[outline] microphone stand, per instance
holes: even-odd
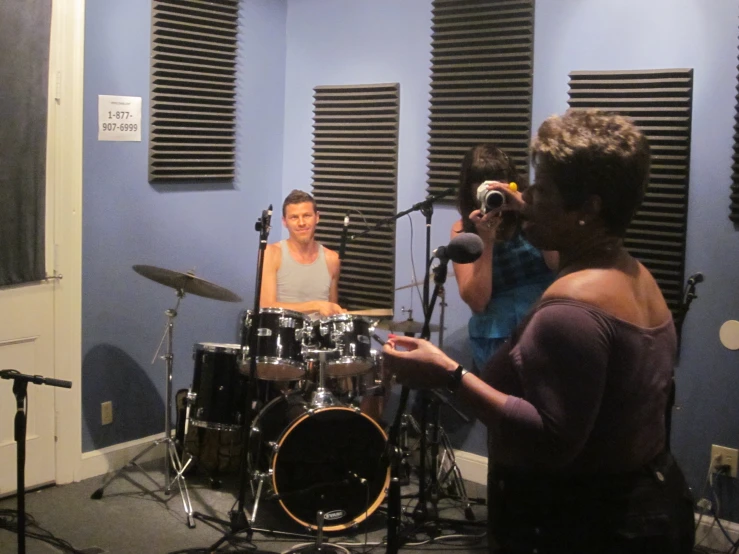
[[[209,551],[214,551],[223,543],[230,540],[239,533],[245,532],[247,542],[251,543],[254,530],[245,509],[245,499],[249,477],[248,472],[248,459],[247,453],[251,424],[251,412],[254,399],[256,395],[256,368],[258,352],[250,352],[249,376],[247,386],[247,392],[243,409],[244,417],[242,432],[242,452],[239,477],[239,491],[237,508],[229,512],[230,533],[226,534],[210,547]],[[264,211],[255,225],[255,230],[259,232],[259,244],[253,310],[255,327],[259,328],[261,288],[263,273],[264,255],[271,226],[272,206],[270,203],[268,210]],[[212,519],[208,516],[198,514],[201,519]],[[242,344],[242,352],[245,352],[246,345]],[[246,340],[248,345],[248,336],[241,340]],[[258,345],[258,341],[254,341],[254,346]]]
[[[697,284],[703,282],[704,278],[703,274],[699,272],[692,275],[688,278],[683,297],[678,305],[675,323],[677,338],[678,342],[677,347],[677,362],[679,362],[683,324],[691,303],[697,296],[695,289]],[[665,415],[666,439],[666,449],[669,450],[671,443],[671,430],[672,414],[676,399],[676,387],[675,378],[673,372]]]
[[[427,438],[426,431],[429,400],[426,390],[419,390],[421,410],[419,425],[421,429],[419,443],[420,454],[417,472],[419,480],[418,501],[413,513],[413,520],[418,525],[428,520],[429,512],[426,494],[426,466]],[[425,245],[426,244],[425,258],[427,262],[424,276],[422,302],[422,306],[424,317],[424,323],[421,334],[421,339],[430,340],[430,318],[433,308],[429,301],[430,277],[428,269],[431,261],[431,250],[430,243],[431,221],[433,214],[433,203],[427,203],[420,208],[421,212],[425,217],[426,223]],[[433,302],[435,303],[438,293],[438,284],[433,292]],[[444,266],[442,283],[446,278],[446,260],[442,265]],[[437,514],[434,506],[432,517],[436,518]],[[431,473],[435,475],[432,461]]]
[[[388,490],[387,545],[387,554],[397,554],[400,547],[400,527],[402,510],[400,484],[400,466],[402,459],[402,455],[398,441],[402,418],[406,408],[409,395],[409,387],[403,386],[401,390],[401,394],[398,408],[388,434],[388,451],[390,455],[390,482]],[[410,209],[400,212],[394,216],[379,221],[372,227],[356,235],[350,236],[352,240],[367,234],[414,211],[419,211],[426,217],[426,260],[430,260],[431,256],[431,220],[433,213],[433,203],[441,198],[454,194],[457,189],[456,185],[434,195],[428,196],[424,201],[414,204]],[[426,446],[425,431],[425,407],[422,401],[422,410],[420,442],[421,453],[419,467],[419,501],[418,506],[414,512],[414,518],[417,522],[425,520],[427,516],[427,511],[424,487],[425,473],[425,450]],[[421,338],[428,340],[430,336],[430,320],[431,310],[427,309],[429,297],[429,275],[427,270],[424,277],[423,302],[424,324]]]
[[[370,233],[380,228],[393,222],[406,215],[415,211],[420,211],[423,213],[426,209],[430,208],[434,202],[455,193],[458,187],[454,186],[447,189],[437,194],[428,196],[425,200],[415,204],[410,208],[381,220],[372,226],[360,233],[350,236],[348,240],[354,240]],[[427,238],[427,260],[430,252],[430,234]],[[427,224],[430,225],[430,215],[427,219]]]
[[[40,375],[27,375],[11,369],[0,370],[0,378],[14,380],[13,387],[13,392],[16,398],[17,409],[14,422],[14,439],[17,444],[17,507],[18,515],[17,534],[18,554],[26,554],[25,540],[26,536],[25,493],[26,432],[27,428],[26,408],[27,400],[27,383],[42,384],[71,389],[72,383],[68,381],[44,377]]]

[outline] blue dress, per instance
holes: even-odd
[[[476,366],[480,371],[492,355],[510,336],[532,306],[554,280],[554,274],[546,264],[540,251],[534,247],[518,233],[509,241],[495,243],[493,253],[493,293],[484,311],[471,317],[468,328],[473,358]]]

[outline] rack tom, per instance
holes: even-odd
[[[371,348],[371,335],[374,330],[374,321],[366,317],[349,314],[338,314],[314,322],[310,342],[321,349],[335,352],[327,362],[326,377],[343,377],[360,375],[370,371],[374,364]]]
[[[242,343],[243,349],[242,372],[249,375],[253,355],[256,359],[256,379],[271,381],[291,381],[303,379],[305,372],[305,366],[303,362],[303,338],[310,330],[308,318],[300,312],[278,308],[262,308],[256,318],[251,310],[246,312],[242,321]]]

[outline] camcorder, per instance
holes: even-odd
[[[506,201],[505,195],[501,192],[497,190],[488,190],[486,186],[493,181],[486,181],[479,185],[477,192],[477,202],[480,207],[480,211],[483,215],[489,211],[497,209],[504,205]]]

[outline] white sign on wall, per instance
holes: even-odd
[[[99,103],[98,107],[99,117],[98,141],[141,141],[141,115],[142,97],[115,96],[109,95],[99,95]]]

